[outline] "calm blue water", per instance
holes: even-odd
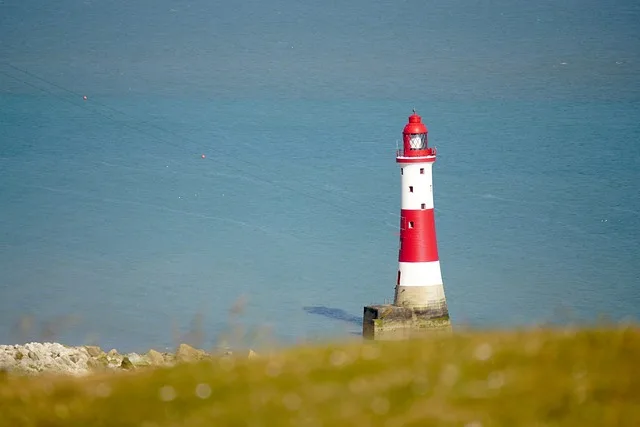
[[[64,2],[3,1],[0,10],[0,343],[52,338],[72,345],[94,341],[107,348],[138,350],[171,346],[201,320],[205,345],[211,345],[238,322],[248,331],[247,345],[255,345],[256,327],[268,324],[272,339],[285,344],[308,339],[353,337],[359,332],[363,305],[392,298],[397,265],[399,178],[393,155],[407,116],[415,106],[426,122],[440,155],[434,170],[437,231],[446,293],[455,324],[510,327],[549,321],[591,321],[604,314],[616,320],[640,317],[640,27],[640,7],[629,0],[603,4],[593,1],[406,2],[372,3],[359,0],[343,5],[293,1],[227,3],[206,1]],[[230,319],[229,309],[241,299],[242,311],[237,320]],[[17,326],[25,317],[34,319],[31,328]]]

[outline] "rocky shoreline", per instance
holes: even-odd
[[[43,343],[33,342],[20,345],[0,345],[0,371],[18,374],[35,375],[43,373],[54,373],[76,375],[84,375],[94,372],[99,372],[123,370],[131,370],[149,367],[171,366],[177,363],[192,362],[220,357],[232,357],[231,351],[224,351],[219,354],[212,354],[183,343],[178,346],[175,353],[161,352],[151,349],[146,354],[130,353],[120,354],[115,348],[106,352],[98,346],[68,346],[58,343]],[[252,358],[257,355],[250,349],[246,357]]]

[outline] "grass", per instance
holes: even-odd
[[[456,426],[477,427],[502,426],[640,426],[640,328],[634,326],[569,330],[485,331],[465,332],[401,342],[355,342],[299,347],[263,355],[255,359],[227,358],[166,368],[157,368],[76,378],[54,376],[16,377],[5,374],[0,381],[0,426],[129,426],[150,427],[173,426]]]

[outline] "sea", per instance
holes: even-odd
[[[637,321],[640,315],[640,19],[640,3],[628,0],[365,1],[251,0],[240,2],[203,0],[77,1],[1,0],[0,5],[0,344],[55,340],[69,345],[95,344],[124,351],[164,350],[184,341],[204,348],[286,346],[307,342],[361,339],[363,306],[392,301],[397,267],[401,177],[394,158],[404,124],[414,108],[429,128],[429,144],[439,151],[433,174],[438,247],[447,300],[454,328],[501,329]]]

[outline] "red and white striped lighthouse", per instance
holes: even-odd
[[[399,265],[395,292],[394,305],[429,311],[432,316],[448,316],[448,312],[438,254],[434,210],[432,167],[436,159],[436,149],[428,146],[427,129],[421,118],[414,110],[403,130],[403,148],[397,151],[396,160],[400,167],[401,177],[401,207],[399,257]]]

